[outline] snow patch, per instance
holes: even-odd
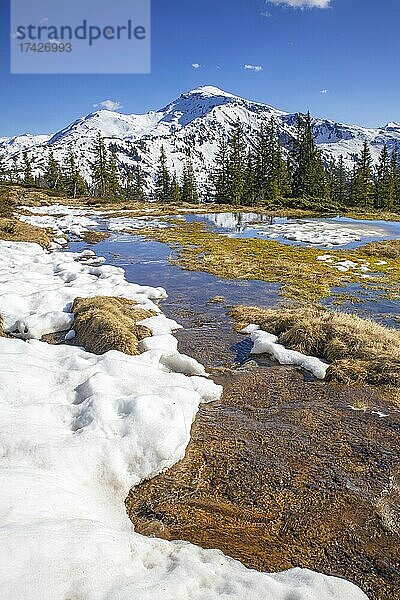
[[[362,227],[358,227],[354,225],[338,224],[320,221],[290,221],[285,223],[265,224],[260,224],[254,225],[260,232],[263,236],[273,239],[280,237],[289,241],[304,243],[315,246],[322,246],[326,247],[343,246],[360,241],[365,238],[375,238],[384,237],[386,234],[384,230],[377,228],[374,229],[366,226]],[[253,227],[249,223],[248,228]]]
[[[63,205],[55,205],[53,206],[29,207],[26,206],[20,207],[34,214],[29,215],[21,214],[17,215],[18,219],[36,227],[52,229],[56,235],[53,245],[54,249],[67,243],[64,235],[71,234],[77,237],[81,237],[86,232],[96,228],[99,222],[91,216],[87,217],[87,211]]]
[[[284,346],[278,343],[278,337],[262,330],[256,330],[250,335],[253,342],[253,346],[250,352],[252,354],[268,354],[278,362],[284,365],[292,365],[300,367],[312,373],[318,379],[324,380],[329,365],[315,357],[305,355],[299,352],[285,348]]]

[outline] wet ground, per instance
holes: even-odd
[[[400,481],[398,439],[400,428],[400,414],[393,408],[389,409],[378,393],[370,389],[358,389],[305,382],[300,372],[282,367],[212,375],[224,386],[224,396],[220,402],[202,406],[193,426],[191,440],[184,459],[167,472],[133,489],[125,503],[137,531],[167,539],[185,539],[208,548],[218,548],[252,568],[274,571],[300,566],[343,577],[357,583],[373,600],[394,600],[400,597]]]

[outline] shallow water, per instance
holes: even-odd
[[[361,317],[371,319],[381,324],[398,329],[400,329],[400,304],[398,300],[393,300],[379,297],[379,289],[375,291],[373,287],[366,289],[358,284],[353,284],[340,288],[336,287],[332,289],[332,293],[339,295],[344,294],[349,297],[345,301],[340,303],[340,312],[354,313]],[[322,302],[323,305],[334,310],[338,310],[338,306],[335,306],[336,296],[333,295]]]
[[[93,246],[97,255],[104,256],[109,264],[124,268],[127,280],[140,284],[166,288],[169,298],[162,303],[162,310],[167,316],[176,320],[184,326],[184,330],[175,333],[179,340],[179,348],[182,353],[186,352],[203,363],[207,367],[228,365],[243,362],[248,356],[250,345],[244,337],[234,332],[231,319],[226,315],[227,307],[239,304],[273,307],[280,303],[278,284],[252,280],[226,280],[207,273],[187,271],[168,263],[172,251],[166,244],[145,240],[140,236],[133,236],[126,234],[114,234],[109,238]],[[69,245],[72,251],[79,251],[88,245],[82,242],[75,242]],[[223,301],[209,301],[218,296]]]

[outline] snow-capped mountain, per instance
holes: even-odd
[[[98,133],[104,137],[107,145],[115,147],[120,164],[132,165],[135,161],[139,161],[151,184],[162,146],[164,146],[170,169],[181,174],[184,163],[188,156],[192,160],[199,182],[205,182],[207,170],[212,167],[220,136],[229,134],[238,119],[250,144],[256,131],[274,115],[282,143],[287,147],[295,134],[296,115],[283,112],[265,104],[250,101],[210,86],[205,86],[190,91],[158,111],[151,111],[142,115],[129,115],[103,110],[99,110],[79,119],[53,135],[26,135],[9,138],[0,138],[0,146],[9,162],[21,160],[23,150],[27,151],[36,173],[42,171],[50,148],[58,160],[63,161],[70,150],[74,152],[83,175],[89,179],[90,163],[93,158],[94,141]],[[316,119],[314,129],[317,143],[327,157],[337,157],[342,154],[348,166],[352,166],[361,150],[364,140],[368,141],[375,161],[386,142],[390,151],[400,140],[400,122],[392,122],[381,128],[374,129],[353,125],[347,125],[324,119]]]

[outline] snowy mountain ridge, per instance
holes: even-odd
[[[162,145],[165,149],[169,167],[180,175],[187,157],[192,160],[199,183],[205,183],[208,170],[212,167],[221,135],[228,135],[237,121],[241,123],[246,137],[250,143],[262,123],[267,123],[274,116],[283,146],[288,147],[296,132],[296,115],[278,110],[266,104],[251,101],[210,86],[203,86],[185,93],[162,109],[141,114],[124,114],[101,109],[78,119],[53,135],[25,135],[8,138],[0,138],[0,148],[4,153],[9,166],[13,161],[21,165],[23,150],[27,151],[35,173],[39,174],[43,170],[50,148],[58,160],[62,162],[70,150],[74,150],[81,172],[86,178],[90,179],[90,163],[93,159],[94,140],[99,132],[105,138],[106,144],[115,147],[120,164],[130,166],[139,161],[150,183],[154,176]],[[354,164],[365,140],[369,143],[373,158],[376,162],[384,143],[392,150],[400,141],[400,122],[393,121],[380,128],[367,128],[355,125],[347,125],[327,119],[315,119],[314,130],[316,141],[327,158],[337,158],[342,154],[348,167]]]

